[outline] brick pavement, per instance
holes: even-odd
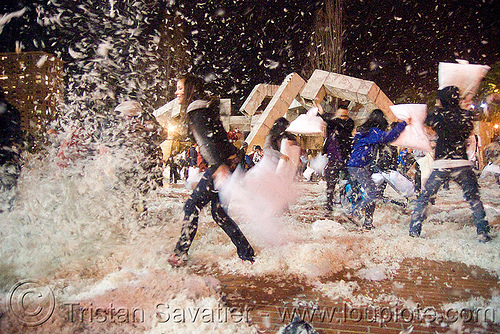
[[[351,300],[332,300],[322,294],[300,277],[268,276],[245,276],[217,274],[217,269],[207,270],[203,273],[217,277],[222,285],[221,291],[225,303],[230,307],[236,307],[241,310],[250,307],[250,314],[252,321],[261,333],[275,333],[293,319],[291,313],[294,309],[320,333],[351,333],[382,333],[386,334],[413,333],[500,333],[500,309],[479,310],[475,313],[462,308],[464,321],[457,320],[456,310],[448,309],[448,321],[444,321],[431,311],[436,310],[442,315],[442,304],[464,303],[473,298],[483,298],[487,301],[500,295],[500,282],[497,276],[475,266],[469,266],[460,262],[441,262],[417,258],[401,261],[399,270],[389,279],[378,281],[365,280],[355,276],[355,270],[345,270],[328,277],[321,278],[322,283],[345,281],[357,283],[360,289],[353,293],[354,298],[363,295],[379,301],[384,296],[392,296],[406,303],[397,307],[390,300],[372,305],[354,307]],[[312,223],[321,218],[322,203],[309,202],[303,205],[294,207],[292,214],[303,223]],[[463,202],[456,203],[455,192],[446,192],[440,199],[444,205],[467,208],[467,204]],[[499,204],[497,196],[489,196],[484,203],[495,208]],[[495,231],[500,230],[499,216],[494,216],[490,223]],[[477,321],[477,315],[486,312],[488,321],[484,323]],[[374,309],[379,312],[376,318],[370,312]],[[312,189],[312,193],[320,195],[317,189]],[[363,311],[361,320],[359,310]]]
[[[354,271],[346,270],[320,280],[324,283],[338,281],[356,281],[361,288],[354,295],[361,294],[375,299],[383,294],[392,295],[400,299],[414,302],[412,308],[388,303],[355,307],[347,300],[332,300],[324,296],[310,285],[297,277],[255,277],[224,275],[216,275],[221,282],[224,299],[228,306],[243,309],[249,306],[251,319],[261,333],[276,333],[278,329],[291,321],[293,310],[297,312],[320,333],[379,333],[390,334],[413,328],[411,333],[500,333],[500,325],[489,322],[484,328],[476,317],[486,310],[474,313],[468,310],[462,310],[463,326],[456,320],[458,310],[448,310],[449,322],[441,322],[433,310],[441,310],[441,305],[467,300],[472,297],[482,297],[488,300],[500,290],[499,281],[495,276],[480,268],[468,266],[462,263],[441,262],[419,259],[406,259],[392,278],[381,281],[364,280],[355,276]],[[485,317],[489,320],[500,317],[499,310],[489,310]]]

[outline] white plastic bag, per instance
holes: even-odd
[[[194,189],[203,176],[203,172],[200,172],[198,167],[194,167],[190,166],[188,170],[188,177],[185,183],[185,187],[189,189]]]
[[[311,179],[313,172],[314,174],[314,169],[313,169],[309,166],[308,165],[306,169],[303,173],[304,178],[309,181]]]

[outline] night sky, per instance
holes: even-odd
[[[432,1],[359,1],[349,2],[346,13],[347,19],[345,23],[347,31],[345,42],[346,54],[346,72],[352,75],[375,81],[394,101],[406,88],[431,91],[437,88],[437,68],[439,62],[455,62],[456,58],[467,60],[471,63],[483,64],[491,66],[500,60],[500,1],[493,0],[475,1],[463,1],[436,0]]]
[[[437,88],[437,66],[440,61],[452,62],[457,58],[468,60],[472,63],[491,65],[500,61],[500,39],[499,35],[500,1],[492,0],[455,1],[449,0],[409,1],[399,0],[395,1],[358,0],[345,2],[344,20],[345,38],[344,74],[375,81],[393,101],[397,101],[405,91],[421,93],[422,101]],[[207,78],[210,89],[223,97],[232,98],[237,110],[257,83],[280,84],[287,74],[294,72],[304,75],[303,70],[308,58],[307,50],[314,20],[314,12],[322,5],[320,1],[208,1],[200,2],[152,1],[157,9],[145,14],[150,16],[148,23],[156,28],[166,7],[168,13],[179,16],[183,21],[186,37],[182,47],[186,47],[193,60],[187,68]],[[59,54],[65,61],[73,61],[67,54],[68,43],[77,43],[78,31],[71,42],[61,35],[56,24],[41,27],[36,21],[35,1],[18,1],[0,6],[1,13],[8,13],[26,6],[30,9],[22,18],[14,18],[4,26],[0,39],[0,52],[15,51],[15,40],[21,40],[25,50],[43,50]],[[174,90],[172,79],[166,93],[171,96]],[[109,1],[96,1],[106,10]],[[77,8],[61,1],[66,9]]]

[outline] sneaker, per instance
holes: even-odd
[[[178,254],[172,253],[167,260],[167,261],[172,267],[176,267],[177,268],[185,266],[187,261],[187,257],[176,255]]]
[[[409,236],[415,238],[421,237],[420,236],[420,232],[419,232],[415,230],[410,230],[409,232]]]
[[[372,224],[374,223],[369,222],[371,223],[364,223],[362,228],[364,229],[362,230],[368,231],[373,229],[376,227]]]
[[[480,233],[482,234],[478,234],[477,239],[480,243],[486,243],[490,241],[491,239],[491,237],[486,233]]]

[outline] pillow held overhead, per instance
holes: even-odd
[[[299,115],[295,120],[291,122],[286,131],[293,133],[300,134],[311,135],[318,134],[322,134],[326,126],[326,124],[321,117],[317,116],[318,114],[318,107],[313,107],[304,114]]]

